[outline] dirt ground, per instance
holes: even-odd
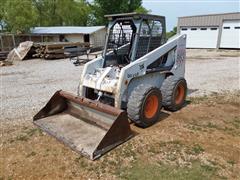
[[[0,118],[1,130],[0,179],[240,179],[240,122],[239,59],[237,51],[216,52],[203,50],[199,51],[191,50],[188,54],[188,58],[186,66],[186,77],[190,91],[186,105],[182,110],[174,113],[163,111],[159,122],[150,128],[142,129],[130,124],[135,133],[135,137],[93,162],[72,151],[68,148],[32,125],[32,117],[46,102],[56,90],[63,89],[75,93],[82,68],[81,66],[75,67],[68,60],[50,61],[35,60],[20,62],[12,66],[0,68],[1,84],[1,114]],[[211,59],[207,58],[211,54]]]
[[[189,99],[187,106],[180,111],[175,113],[163,112],[161,119],[157,124],[147,129],[136,128],[132,123],[131,127],[135,132],[135,137],[93,162],[72,151],[68,148],[35,127],[29,122],[23,122],[22,124],[14,125],[10,122],[2,124],[1,151],[1,158],[0,169],[1,179],[240,179],[240,118],[239,114],[240,98],[240,91],[233,94],[216,95],[209,97],[193,98]]]

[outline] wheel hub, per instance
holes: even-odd
[[[184,87],[181,83],[177,88],[175,102],[177,104],[179,104],[183,101],[185,92],[184,89]]]
[[[154,116],[156,113],[158,109],[159,104],[158,99],[159,98],[155,95],[151,95],[148,97],[147,98],[144,111],[145,117],[150,119],[150,118],[154,117]]]

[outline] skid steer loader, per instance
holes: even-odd
[[[109,20],[104,50],[102,56],[91,61],[85,64],[81,77],[77,95],[74,95],[61,90],[56,92],[44,108],[34,116],[33,120],[34,124],[72,148],[74,150],[84,155],[93,160],[99,157],[108,151],[131,138],[134,135],[130,128],[128,118],[137,125],[144,128],[150,126],[159,120],[162,106],[167,110],[174,111],[179,110],[183,105],[185,100],[187,89],[187,85],[184,78],[185,66],[185,59],[186,35],[177,35],[166,41],[165,17],[161,16],[132,13],[123,14],[105,15]]]

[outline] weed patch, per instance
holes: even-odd
[[[26,156],[27,158],[33,156],[35,156],[37,153],[33,151]]]
[[[200,154],[204,152],[204,148],[199,145],[200,144],[196,144],[192,147],[191,152],[192,154],[196,155]]]
[[[220,93],[213,93],[210,95],[205,95],[198,97],[189,97],[188,100],[189,100],[191,104],[200,104],[204,102],[204,103],[209,105],[213,105],[217,103],[218,104],[227,104],[227,103],[234,106],[239,107],[240,107],[240,90],[237,90],[237,91],[230,93],[227,91]]]
[[[9,140],[10,143],[14,142],[15,140],[20,141],[28,141],[31,137],[35,135],[39,135],[42,136],[43,134],[43,133],[40,129],[36,128],[28,129],[25,127],[23,132],[20,134],[14,139]]]
[[[233,160],[229,160],[226,162],[233,166],[234,165],[237,163]]]
[[[18,141],[26,141],[30,138],[26,135],[22,135],[22,134],[16,137],[17,142]]]

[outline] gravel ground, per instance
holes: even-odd
[[[34,114],[42,108],[56,90],[62,89],[76,94],[77,88],[79,81],[82,66],[75,66],[67,60],[45,61],[36,59],[34,60],[23,61],[17,63],[12,66],[4,67],[0,67],[1,87],[0,91],[1,95],[1,120],[30,120]],[[203,58],[199,59],[192,57],[187,60],[186,67],[186,77],[190,91],[189,90],[191,96],[200,96],[204,94],[208,94],[213,92],[217,92],[240,89],[239,84],[239,71],[240,57],[226,57],[206,59]]]
[[[48,61],[38,60],[34,59],[36,60],[31,60],[19,62],[13,66],[1,67],[0,71],[1,81],[1,91],[0,89],[1,97],[1,120],[16,119],[29,119],[34,114],[42,108],[49,99],[57,90],[62,89],[73,93],[77,93],[77,88],[79,81],[82,68],[81,66],[75,66],[68,60],[60,60]]]
[[[240,88],[240,57],[226,57],[224,58],[212,59],[208,60],[200,59],[189,59],[186,64],[186,79],[188,84],[189,92],[189,96],[198,96],[207,95],[216,92],[228,91],[239,90]]]

